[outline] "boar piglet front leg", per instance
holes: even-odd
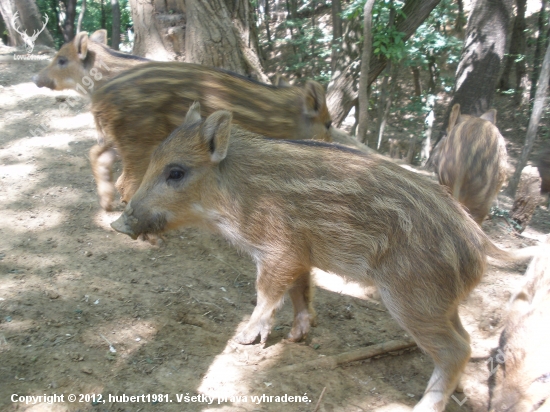
[[[309,268],[305,268],[301,265],[294,265],[287,262],[282,263],[276,259],[267,261],[265,259],[258,263],[258,272],[256,284],[257,292],[257,303],[248,323],[235,339],[238,343],[251,345],[260,334],[260,342],[264,343],[271,330],[275,311],[280,307],[285,292],[289,291],[294,308],[294,323],[288,338],[293,341],[299,341],[306,335],[309,330],[310,325],[314,323],[314,313],[311,308],[311,284],[309,272]]]

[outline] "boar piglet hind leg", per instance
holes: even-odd
[[[422,400],[414,408],[413,412],[443,412],[449,397],[457,387],[463,370],[469,360],[471,352],[469,335],[463,327],[458,314],[458,302],[453,303],[450,309],[446,303],[437,309],[425,311],[422,304],[411,305],[402,290],[392,289],[392,285],[386,285],[378,288],[383,302],[393,316],[398,322],[414,339],[419,347],[433,359],[435,366]]]

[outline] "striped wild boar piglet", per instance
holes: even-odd
[[[238,248],[250,254],[257,264],[257,304],[248,323],[235,339],[242,344],[252,344],[259,335],[263,343],[270,332],[274,312],[288,291],[294,307],[294,321],[288,338],[297,342],[308,333],[313,319],[310,271],[313,267],[365,284],[377,286],[385,305],[397,321],[434,360],[435,368],[423,398],[416,407],[415,411],[443,411],[448,398],[455,388],[470,355],[469,335],[462,326],[458,313],[458,305],[479,282],[485,269],[486,256],[509,257],[508,253],[497,248],[445,188],[374,154],[365,154],[346,147],[316,141],[292,141],[251,138],[248,132],[232,124],[232,114],[226,111],[217,111],[202,121],[197,103],[191,107],[183,123],[154,152],[140,187],[112,227],[132,237],[188,226],[200,227],[222,235]]]
[[[33,77],[33,82],[39,87],[45,87],[55,90],[73,89],[84,95],[91,94],[121,72],[149,60],[138,56],[121,53],[112,49],[107,46],[107,31],[102,29],[96,31],[90,36],[85,32],[78,33],[71,42],[64,44],[52,60],[50,64]]]
[[[220,109],[227,109],[233,112],[235,122],[253,132],[267,137],[279,139],[314,139],[330,141],[331,118],[327,108],[323,87],[317,82],[309,81],[302,87],[279,87],[263,84],[229,72],[194,64],[174,62],[169,63],[151,62],[129,70],[114,79],[95,93],[92,99],[92,110],[98,130],[105,140],[91,149],[90,156],[102,207],[107,210],[112,209],[114,188],[111,178],[104,179],[112,174],[98,173],[99,163],[110,169],[107,162],[115,157],[110,154],[115,148],[122,160],[123,170],[116,185],[123,202],[127,203],[138,188],[147,167],[151,153],[163,139],[182,123],[186,112],[195,101],[199,101],[206,115]]]
[[[550,254],[549,237],[543,251],[533,259],[527,269],[525,283],[511,299],[509,312],[504,329],[500,337],[499,354],[497,358],[500,367],[496,375],[496,386],[493,393],[490,410],[494,412],[517,412],[550,411]]]
[[[450,188],[451,194],[463,204],[476,222],[480,225],[488,214],[492,203],[506,179],[507,155],[505,141],[495,124],[496,120],[496,110],[490,110],[478,118],[467,115],[460,115],[460,104],[455,104],[452,109],[447,130],[447,134],[442,141],[436,157],[437,171],[440,183]]]

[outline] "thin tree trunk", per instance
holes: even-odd
[[[76,0],[61,0],[65,8],[65,18],[61,26],[63,37],[65,43],[72,41],[75,35],[75,29],[76,7]]]
[[[414,92],[415,96],[421,96],[422,92],[422,89],[420,79],[420,72],[418,67],[415,66],[411,68],[413,76]]]
[[[369,121],[368,118],[368,111],[369,101],[368,97],[369,75],[371,55],[372,45],[372,11],[374,3],[374,0],[367,0],[364,7],[364,35],[363,48],[361,60],[361,70],[358,93],[359,109],[358,140],[363,143],[367,143],[367,134]]]
[[[112,12],[112,45],[111,47],[115,50],[119,50],[119,45],[121,40],[120,25],[121,14],[118,0],[111,0]]]
[[[540,70],[542,54],[542,50],[544,50],[544,43],[547,38],[546,34],[545,25],[545,13],[547,0],[541,0],[541,7],[538,18],[538,35],[535,50],[533,62],[533,69],[531,77],[531,86],[530,90],[529,101],[532,102],[535,96],[537,83]]]
[[[507,194],[514,198],[522,171],[526,164],[534,143],[540,120],[542,116],[546,101],[548,85],[550,78],[550,43],[547,48],[537,86],[533,108],[528,126],[526,138],[524,146],[514,174],[508,183]]]
[[[270,22],[269,1],[271,0],[265,0],[265,7],[264,18],[266,30],[266,35],[268,43],[268,49],[273,52],[273,47],[270,29]]]
[[[79,14],[76,31],[76,33],[79,33],[81,30],[83,18],[86,10],[86,0],[82,0],[81,6],[81,10]]]
[[[342,35],[342,24],[341,13],[342,11],[341,0],[332,0],[332,7],[331,11],[332,15],[332,20],[333,38],[332,42],[331,65],[331,69],[333,73],[335,71],[340,47],[341,49]]]
[[[387,86],[386,88],[384,102],[384,104],[379,104],[379,118],[377,124],[377,134],[378,138],[377,145],[377,150],[380,150],[381,145],[383,141],[383,136],[389,114],[393,100],[392,99],[395,92],[395,88],[397,84],[397,78],[399,70],[399,66],[398,62],[391,63],[390,61],[386,69],[390,69],[388,74],[391,80],[388,80],[389,84],[389,91]]]
[[[100,24],[102,29],[106,29],[106,18],[104,2],[106,0],[100,0],[100,10],[101,8]]]
[[[465,19],[464,11],[463,0],[457,0],[458,9],[456,22],[455,23],[455,31],[458,35],[462,35],[464,31],[464,26],[466,22],[466,17]]]
[[[355,103],[358,95],[357,82],[357,67],[354,55],[355,51],[349,56],[349,52],[355,50],[351,47],[345,47],[339,57],[336,70],[333,71],[333,75],[327,91],[327,103],[335,125],[339,127]],[[406,0],[404,5],[401,10],[405,17],[400,13],[396,20],[396,30],[404,33],[403,41],[407,40],[414,34],[416,30],[426,19],[434,8],[439,4],[440,0]],[[371,52],[368,79],[369,86],[374,81],[385,67],[387,63],[387,58],[374,56]],[[343,47],[348,40],[348,39],[343,42]]]
[[[514,22],[510,46],[504,69],[500,81],[500,89],[505,90],[510,90],[510,85],[509,78],[513,67],[516,66],[516,74],[521,78],[525,72],[525,59],[518,60],[521,56],[525,54],[526,45],[525,34],[525,29],[526,25],[525,20],[525,12],[526,0],[516,0],[516,17],[514,18]],[[520,94],[519,88],[521,80],[516,82],[516,92]]]

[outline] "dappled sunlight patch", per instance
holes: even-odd
[[[95,128],[93,116],[90,111],[88,111],[74,115],[55,117],[51,119],[50,124],[51,128],[58,130],[69,130],[76,129]],[[60,110],[59,115],[64,113]]]
[[[25,178],[36,170],[36,166],[31,164],[27,164],[17,163],[19,164],[4,165],[0,165],[0,178]]]
[[[284,353],[287,348],[285,342],[279,342],[273,345],[265,347],[261,344],[255,345],[241,345],[232,340],[246,324],[248,320],[243,320],[235,330],[235,334],[227,343],[223,351],[213,359],[196,392],[215,398],[217,403],[220,398],[220,404],[229,403],[235,406],[253,403],[252,396],[261,396],[263,391],[267,390],[271,383],[258,380],[260,374],[280,365],[280,359],[285,357]]]
[[[312,272],[313,277],[316,285],[326,290],[366,300],[371,298],[374,293],[376,288],[373,286],[366,286],[350,280],[347,280],[340,276],[333,273],[325,272],[315,268]]]
[[[237,398],[250,395],[250,389],[247,381],[255,372],[254,360],[250,350],[230,340],[221,354],[217,355],[211,363],[196,392],[215,398]]]
[[[65,212],[59,210],[45,209],[38,208],[29,213],[28,219],[20,219],[21,211],[15,211],[5,210],[5,211],[0,219],[0,226],[10,230],[16,234],[24,234],[29,237],[29,241],[35,238],[36,234],[29,234],[28,231],[39,232],[55,228],[61,225],[67,220],[67,216]]]

